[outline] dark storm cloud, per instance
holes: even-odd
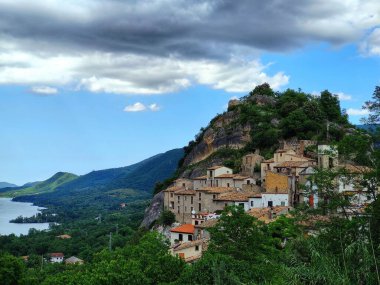
[[[283,71],[268,71],[269,63],[260,63],[260,54],[266,52],[285,52],[301,48],[312,43],[322,42],[337,45],[358,42],[380,23],[378,0],[317,0],[313,1],[269,0],[134,0],[127,1],[104,0],[0,0],[0,84],[26,84],[41,93],[57,92],[66,86],[97,92],[124,94],[160,94],[176,91],[198,83],[229,92],[246,92],[256,85],[267,81],[275,89],[287,84],[290,77]],[[380,54],[376,30],[362,48],[369,54]]]
[[[258,1],[215,0],[205,1],[174,1],[86,1],[76,5],[72,2],[59,2],[46,4],[33,1],[0,1],[0,31],[2,35],[21,41],[29,40],[29,44],[34,48],[55,49],[66,51],[94,50],[114,52],[128,52],[164,56],[171,54],[187,58],[219,58],[226,57],[238,47],[249,48],[255,50],[284,51],[299,47],[311,41],[324,41],[340,44],[353,40],[358,33],[348,27],[331,32],[323,30],[325,26],[318,26],[318,22],[334,18],[345,12],[346,6],[333,1],[280,1],[276,0]],[[336,28],[332,22],[331,29]]]

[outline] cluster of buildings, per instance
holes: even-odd
[[[313,207],[317,207],[319,200],[318,191],[309,178],[314,174],[317,167],[326,169],[345,168],[350,173],[358,176],[371,169],[364,167],[347,164],[339,165],[337,148],[327,145],[318,145],[313,141],[306,140],[287,143],[283,143],[282,147],[276,151],[271,159],[267,160],[255,153],[244,156],[242,160],[241,173],[235,174],[232,169],[224,166],[213,166],[207,169],[206,175],[190,179],[182,178],[178,179],[168,188],[164,192],[164,208],[175,214],[176,220],[181,225],[171,229],[171,250],[174,255],[178,255],[188,262],[192,262],[198,259],[206,248],[209,237],[207,229],[217,223],[218,215],[226,206],[235,205],[243,207],[247,213],[267,223],[286,213],[297,204],[306,203]],[[336,191],[352,198],[358,206],[362,206],[373,201],[364,188],[360,188],[355,182],[344,177],[338,177],[336,183]],[[304,156],[305,149],[312,146],[317,150],[314,155]],[[305,191],[304,185],[313,191]]]

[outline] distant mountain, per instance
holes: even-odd
[[[47,193],[55,191],[59,187],[77,178],[78,176],[74,174],[63,172],[59,172],[54,175],[48,179],[44,181],[35,183],[31,183],[27,184],[33,186],[25,186],[13,188],[6,188],[2,189],[2,196],[10,196],[12,197],[16,196],[29,195]]]
[[[21,186],[24,187],[30,187],[34,186],[42,181],[38,181],[34,182],[28,182]]]
[[[151,197],[155,183],[164,180],[172,175],[177,168],[179,160],[183,157],[184,153],[183,149],[175,149],[164,153],[153,156],[138,163],[125,167],[94,171],[65,183],[56,188],[54,192],[46,193],[35,195],[21,196],[14,199],[17,201],[24,201],[33,202],[42,206],[56,205],[54,206],[66,205],[72,207],[78,206],[85,207],[85,206],[102,205],[107,208],[112,204],[113,206],[122,201],[130,201],[138,199],[148,199]]]
[[[5,182],[0,182],[0,189],[10,187],[19,187],[16,185],[11,183]]]

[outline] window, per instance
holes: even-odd
[[[267,169],[270,170],[270,164],[267,164]]]
[[[216,199],[216,195],[214,193],[213,198],[214,199]]]
[[[199,246],[197,244],[195,247],[195,251],[199,251]]]
[[[188,241],[192,241],[192,235],[188,235]]]
[[[227,183],[227,187],[230,187],[230,183]]]
[[[216,180],[216,187],[218,187],[218,180]]]
[[[177,210],[179,214],[180,212],[180,206],[178,206],[178,210]]]
[[[193,196],[191,196],[191,204],[193,204]]]
[[[177,196],[178,202],[179,204],[180,200],[180,196]]]
[[[195,225],[198,225],[198,220],[195,220]]]
[[[251,202],[251,207],[255,206],[254,205],[254,202],[252,200]]]
[[[195,207],[191,207],[191,212],[193,212],[194,208]]]
[[[174,201],[170,202],[170,206],[173,210],[174,208],[174,202],[172,202]]]
[[[209,174],[209,176],[212,177],[212,171],[210,169]]]
[[[268,201],[268,207],[273,207],[273,201]]]
[[[179,234],[179,238],[178,239],[179,241],[183,241],[183,235],[181,234]]]
[[[184,200],[186,201],[187,200],[187,196],[184,196]]]
[[[171,192],[170,197],[173,198],[174,194],[172,193]]]
[[[201,200],[201,193],[199,193],[199,200]]]
[[[185,187],[185,183],[182,183],[182,186]]]
[[[244,203],[239,203],[239,207],[240,206],[244,208]]]
[[[187,207],[185,206],[184,212],[186,213],[187,211]]]
[[[247,185],[250,185],[250,180],[247,180]]]
[[[229,204],[225,203],[225,207],[229,206],[227,205]]]
[[[202,207],[200,202],[199,205],[199,211],[201,211]]]
[[[281,201],[281,206],[285,206],[285,201]]]

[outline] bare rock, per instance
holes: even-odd
[[[145,210],[144,218],[139,228],[143,228],[147,229],[151,228],[154,223],[159,219],[164,207],[164,194],[165,193],[161,192],[154,196],[149,207]]]

